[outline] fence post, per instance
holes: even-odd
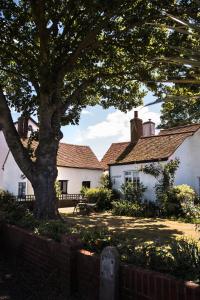
[[[118,285],[119,278],[119,255],[117,249],[114,247],[109,246],[104,248],[101,254],[100,263],[100,285],[99,300],[117,300],[118,298],[119,283]]]

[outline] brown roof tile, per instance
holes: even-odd
[[[97,169],[101,170],[103,169],[101,164],[89,146],[76,145],[63,143],[60,143],[59,146],[57,158],[57,166],[64,167],[80,168],[85,169]],[[38,143],[34,141],[32,145],[34,149],[36,149],[38,144]],[[22,141],[24,145],[27,145],[27,140]]]
[[[70,144],[60,143],[59,150],[58,149],[57,164],[58,166],[69,167],[79,168],[94,169],[102,169],[101,163],[100,163],[95,155],[89,146],[74,145]]]
[[[101,161],[101,164],[102,166],[105,170],[108,169],[108,164],[114,163],[119,156],[126,148],[129,144],[129,142],[124,142],[120,143],[113,143],[103,157]]]
[[[125,149],[126,154],[122,153],[115,162],[121,164],[135,162],[155,161],[167,159],[181,144],[187,137],[192,135],[192,133],[188,132],[190,133],[184,133],[168,135],[160,135],[140,138],[136,145],[131,144],[126,148],[130,148],[129,149]]]
[[[176,133],[190,132],[194,132],[200,128],[200,124],[191,124],[189,125],[181,126],[173,127],[168,129],[164,129],[160,131],[159,135],[173,134]]]
[[[200,124],[193,124],[179,127],[175,127],[170,129],[162,130],[159,135],[152,136],[146,137],[141,137],[136,144],[128,143],[122,143],[112,144],[111,146],[104,156],[101,162],[105,165],[114,164],[125,164],[138,162],[142,162],[163,160],[167,160],[183,142],[186,138],[194,134],[200,128]]]

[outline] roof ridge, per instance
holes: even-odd
[[[160,137],[167,136],[178,135],[183,134],[194,133],[194,132],[192,129],[191,131],[187,131],[177,132],[172,133],[160,134],[148,136],[141,136],[140,139],[145,139],[155,137]]]
[[[130,141],[125,141],[127,142],[115,142],[110,145],[115,144],[121,144],[130,143]]]
[[[186,127],[199,125],[200,127],[200,123],[195,123],[191,124],[188,124],[179,126],[169,127],[171,128],[166,128],[162,129],[162,127],[160,131],[167,131],[177,129]]]
[[[92,148],[88,145],[82,145],[69,143],[59,142],[59,144],[66,145],[76,146],[81,147],[87,147],[91,149]]]

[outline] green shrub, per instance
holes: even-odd
[[[103,188],[110,189],[111,187],[109,174],[103,174],[100,179],[100,183]]]
[[[200,250],[198,245],[196,241],[191,241],[184,239],[180,239],[182,240],[175,241],[170,244],[170,251],[171,255],[173,258],[171,267],[173,271],[173,275],[177,277],[181,278],[185,280],[191,280],[191,279],[196,282],[200,283]]]
[[[136,184],[135,182],[131,182],[127,181],[126,183],[122,184],[121,189],[123,194],[123,198],[127,200],[127,201],[141,203],[141,201],[143,197],[143,195],[146,189],[142,183],[140,183]]]
[[[157,242],[150,244],[144,243],[138,246],[134,245],[128,245],[119,251],[123,260],[134,265],[165,273],[171,274],[176,277],[185,280],[192,280],[198,283],[200,282],[200,251],[198,246],[196,242],[183,239],[179,240],[175,240],[164,247]]]
[[[39,235],[42,235],[50,238],[56,241],[60,241],[63,234],[69,233],[70,230],[67,224],[60,220],[50,220],[52,221],[41,222],[37,228],[35,229],[35,233]]]
[[[112,190],[105,188],[101,187],[99,188],[89,188],[91,189],[86,188],[82,189],[81,192],[87,198],[90,203],[96,203],[97,205],[97,210],[100,211],[107,210],[111,209],[111,204]]]
[[[84,244],[84,248],[88,250],[93,252],[100,253],[103,249],[105,247],[111,244],[111,234],[108,230],[107,227],[100,226],[96,226],[91,228],[81,229],[78,232],[78,233],[81,239]]]
[[[174,214],[185,218],[189,220],[196,218],[196,219],[200,218],[200,205],[196,203],[198,198],[196,193],[190,186],[183,184],[184,185],[179,185],[172,188],[171,193],[171,198],[169,202],[170,204],[174,206]]]
[[[26,208],[19,202],[15,201],[11,194],[10,194],[7,192],[3,192],[0,196],[0,210],[3,216],[3,219],[7,222],[13,224],[17,224],[21,218],[25,215],[26,211]]]
[[[159,215],[159,208],[156,203],[157,202],[149,201],[145,201],[147,200],[143,201],[140,205],[141,205],[142,214],[143,216],[148,218],[153,217],[155,217]]]
[[[4,201],[8,201],[12,199],[13,197],[13,195],[9,192],[2,189],[0,189],[0,206],[3,200]]]
[[[32,212],[31,213],[28,209],[26,210],[25,211],[23,215],[19,220],[15,221],[15,225],[17,225],[23,228],[24,228],[28,229],[33,230],[37,227],[39,226],[39,222],[34,216]]]
[[[133,203],[129,201],[125,200],[122,200],[118,201],[113,201],[112,204],[112,213],[113,215],[124,216],[135,217],[142,216],[142,210],[141,206],[137,203]]]

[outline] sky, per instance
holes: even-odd
[[[151,118],[156,124],[157,126],[160,122],[160,109],[161,105],[158,104],[147,107],[141,108],[143,107],[134,108],[126,114],[122,112],[113,108],[108,109],[104,111],[100,106],[92,107],[88,107],[82,111],[80,120],[79,125],[77,125],[62,127],[62,131],[64,135],[62,142],[84,145],[89,145],[98,158],[101,159],[112,143],[117,142],[130,141],[130,120],[133,118],[135,110],[138,110],[139,116],[144,122]],[[148,103],[156,99],[149,93],[144,99],[144,104]]]
[[[104,110],[99,106],[91,107],[87,107],[82,111],[80,119],[79,125],[70,125],[62,127],[62,131],[64,136],[62,142],[73,144],[84,145],[89,145],[99,160],[101,159],[108,149],[112,143],[117,142],[130,141],[130,120],[133,118],[135,110],[138,110],[139,116],[144,122],[150,119],[156,123],[156,127],[160,121],[160,110],[161,104],[151,106],[134,108],[130,111],[128,113],[124,113],[118,110],[111,108]],[[148,93],[144,100],[144,104],[151,102],[155,100],[151,93]],[[13,119],[16,120],[18,116],[18,113],[13,113]]]

